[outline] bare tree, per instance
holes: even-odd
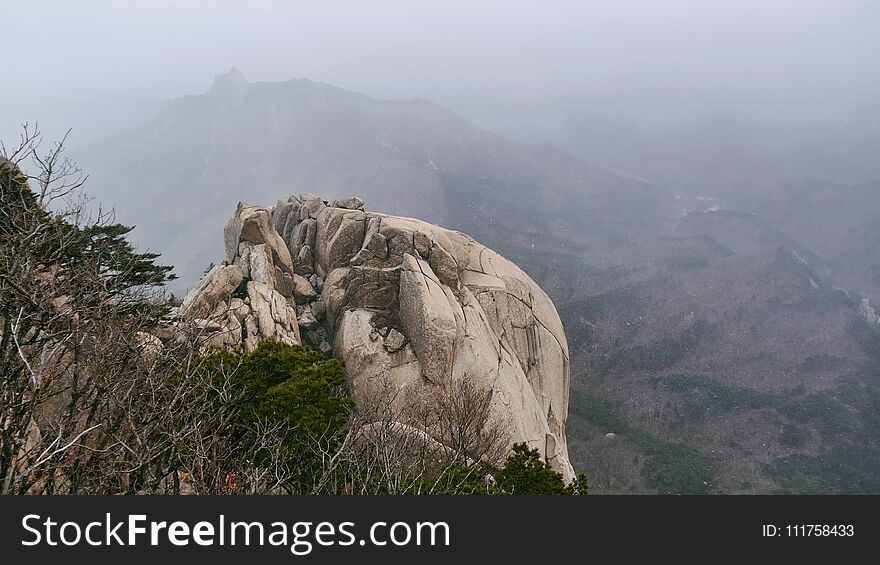
[[[509,434],[505,427],[491,417],[491,396],[469,381],[455,381],[445,388],[435,387],[418,393],[421,399],[401,398],[404,393],[386,379],[380,378],[363,386],[367,389],[360,392],[357,412],[352,415],[349,435],[326,469],[324,480],[317,490],[355,494],[458,494],[462,483],[473,476],[483,479],[488,469],[499,464],[509,449]],[[458,471],[454,477],[449,472],[454,469]]]
[[[492,390],[482,390],[465,375],[465,379],[454,381],[438,392],[436,400],[434,434],[447,451],[447,457],[450,461],[463,464],[469,461],[482,461],[494,466],[499,466],[507,455],[510,437],[507,429],[492,416]]]
[[[73,162],[62,157],[63,142],[42,155],[38,130],[24,127],[19,146],[0,157],[0,372],[3,376],[0,390],[0,493],[81,492],[90,460],[106,453],[124,418],[107,410],[113,398],[138,372],[143,351],[140,337],[155,325],[163,310],[157,288],[170,278],[169,268],[153,264],[156,255],[136,253],[123,238],[129,229],[113,223],[110,215],[99,213],[93,217],[86,212],[84,200],[73,198],[85,179]],[[37,175],[29,176],[23,172],[22,163],[32,165]]]
[[[149,403],[142,406],[130,406],[130,413],[140,415],[141,424],[151,420],[154,425],[146,427],[149,437],[139,437],[136,451],[141,455],[138,467],[152,479],[142,486],[145,492],[180,494],[253,494],[290,492],[288,488],[298,471],[297,460],[285,453],[284,440],[289,430],[284,422],[262,418],[243,420],[240,413],[248,398],[248,394],[235,377],[240,365],[240,357],[231,364],[205,363],[206,358],[191,353],[199,350],[201,343],[196,341],[181,347],[189,356],[184,365],[171,372],[161,370],[162,379],[145,395]]]

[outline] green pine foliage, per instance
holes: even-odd
[[[467,466],[454,464],[447,467],[435,478],[424,481],[420,491],[432,495],[495,495],[499,493],[491,477],[490,470],[481,465],[477,464]]]
[[[242,384],[250,391],[250,402],[243,414],[246,419],[265,418],[274,421],[282,421],[288,429],[286,444],[291,451],[303,450],[311,441],[322,440],[335,444],[344,433],[352,404],[346,390],[344,367],[340,361],[326,357],[321,353],[299,345],[288,346],[275,342],[264,342],[253,352],[244,357],[241,369]]]
[[[586,475],[579,475],[571,484],[566,485],[561,474],[552,469],[541,457],[537,449],[530,449],[525,443],[518,443],[513,446],[512,452],[508,457],[504,467],[495,476],[498,488],[503,494],[516,495],[586,495],[588,490],[587,479]]]
[[[195,373],[210,375],[206,401],[216,405],[216,433],[225,435],[232,450],[245,446],[228,471],[235,472],[234,465],[248,463],[257,467],[284,464],[290,471],[284,488],[290,493],[307,494],[317,483],[323,470],[321,453],[334,453],[344,439],[353,402],[347,395],[344,366],[340,361],[328,358],[321,353],[299,345],[287,345],[276,342],[263,342],[252,353],[234,352],[215,352],[199,360]],[[267,428],[276,429],[279,440],[278,444],[259,445],[259,433]],[[194,372],[191,368],[182,378],[191,378]],[[193,391],[197,395],[203,395],[205,391]]]

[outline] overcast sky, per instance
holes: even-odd
[[[514,136],[551,137],[571,106],[597,108],[611,115],[661,124],[718,112],[754,120],[835,120],[841,112],[880,97],[880,2],[873,0],[597,0],[528,2],[452,0],[430,2],[375,0],[371,1],[65,0],[1,0],[4,24],[2,36],[4,87],[0,92],[0,125],[39,117],[31,107],[44,99],[79,100],[110,93],[165,98],[206,91],[215,75],[234,65],[252,81],[274,81],[305,77],[381,97],[427,97],[458,111],[481,124]]]

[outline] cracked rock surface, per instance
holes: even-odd
[[[569,395],[569,351],[561,321],[550,298],[516,265],[464,234],[418,220],[365,211],[363,201],[355,196],[328,202],[306,192],[280,201],[272,209],[240,203],[225,230],[226,262],[211,269],[184,300],[180,313],[212,331],[211,346],[251,350],[262,340],[303,343],[344,360],[348,381],[356,403],[381,380],[385,387],[394,387],[396,401],[430,403],[433,393],[464,379],[491,396],[492,419],[508,429],[511,443],[524,442],[539,450],[548,462],[569,481],[574,475],[567,453],[565,432]]]

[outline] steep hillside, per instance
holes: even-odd
[[[671,236],[657,241],[645,252],[646,261],[609,284],[572,291],[572,299],[559,309],[572,342],[573,380],[581,389],[573,391],[570,424],[573,463],[589,471],[596,492],[815,492],[879,492],[880,451],[877,444],[878,375],[878,328],[872,328],[856,297],[827,283],[800,254],[784,246],[785,239],[742,214],[695,214],[685,218]]]
[[[818,259],[817,266],[823,273],[836,278],[848,287],[858,291],[876,301],[880,301],[880,255],[876,252],[880,244],[880,234],[876,229],[877,219],[880,214],[880,182],[861,184],[839,184],[812,180],[789,185],[778,205],[764,213],[768,219],[816,253]]]

